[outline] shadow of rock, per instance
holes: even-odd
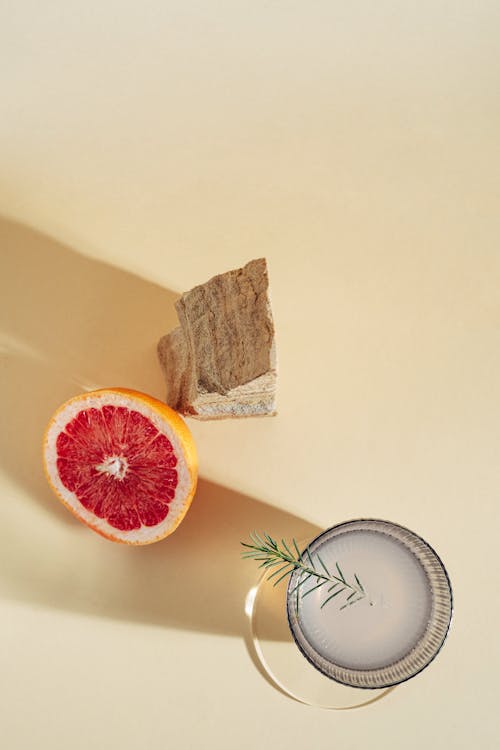
[[[0,218],[0,316],[4,350],[19,350],[44,359],[73,381],[93,387],[99,385],[117,385],[125,382],[130,387],[143,389],[157,396],[163,396],[164,387],[156,356],[156,345],[159,338],[178,323],[174,307],[178,294],[120,269],[84,256],[35,231]],[[36,397],[37,382],[32,383],[32,398]],[[48,410],[61,401],[57,396],[54,404],[48,404]]]

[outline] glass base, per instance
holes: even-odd
[[[325,676],[313,667],[300,652],[292,637],[288,624],[286,610],[286,581],[275,586],[264,575],[257,584],[248,593],[245,606],[250,631],[247,640],[248,649],[254,663],[263,677],[277,690],[298,702],[323,708],[337,710],[348,710],[358,708],[378,701],[390,693],[395,687],[380,689],[364,689],[345,686]]]

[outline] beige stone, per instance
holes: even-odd
[[[269,286],[266,259],[258,259],[250,262],[242,268],[219,275],[183,294],[176,304],[180,326],[162,338],[158,345],[159,358],[167,384],[167,403],[180,412],[201,419],[212,419],[276,414],[276,355],[274,329],[269,294]]]

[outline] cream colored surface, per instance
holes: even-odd
[[[100,748],[287,748],[307,740],[314,748],[494,748],[498,738],[498,553],[500,308],[499,173],[499,3],[285,1],[30,2],[21,0],[0,7],[0,303],[2,314],[2,493],[0,537],[1,718],[3,746],[11,750]],[[265,254],[269,262],[280,363],[279,416],[268,420],[193,424],[204,478],[188,518],[171,539],[147,549],[123,549],[82,528],[51,496],[41,474],[39,440],[50,412],[70,395],[95,385],[127,385],[161,396],[163,387],[154,352],[156,340],[175,324],[174,295],[211,276]],[[255,572],[238,558],[238,542],[252,527],[299,536],[358,515],[388,518],[418,531],[436,547],[450,570],[456,598],[455,621],[445,649],[427,671],[368,708],[337,714],[293,703],[264,681],[245,650],[243,600]]]

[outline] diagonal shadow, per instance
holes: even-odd
[[[64,375],[90,386],[101,384],[111,385],[126,381],[129,387],[142,388],[158,396],[163,395],[164,387],[155,352],[158,339],[177,324],[174,304],[178,294],[113,266],[86,257],[29,228],[0,218],[0,314],[4,350],[21,350],[42,358]]]
[[[256,580],[256,565],[240,558],[240,540],[246,539],[251,528],[266,529],[272,534],[291,536],[298,533],[310,536],[318,533],[318,528],[277,508],[201,478],[193,505],[178,530],[164,541],[150,546],[130,548],[101,539],[71,517],[54,497],[54,506],[62,517],[68,514],[70,527],[64,535],[49,530],[47,537],[40,535],[40,527],[27,528],[25,523],[12,518],[2,525],[0,537],[5,562],[0,570],[0,595],[49,607],[122,620],[236,636],[242,636],[248,628],[244,607],[245,596]]]
[[[104,263],[87,258],[28,228],[0,219],[0,351],[0,375],[2,390],[2,428],[0,436],[0,467],[48,508],[53,509],[50,493],[41,481],[40,446],[43,431],[52,413],[64,400],[84,390],[102,386],[125,385],[163,398],[164,386],[156,355],[156,344],[159,338],[176,324],[174,304],[177,295],[171,291]]]
[[[7,476],[12,492],[0,501],[0,541],[4,562],[0,569],[0,596],[70,611],[151,624],[241,636],[247,628],[244,610],[245,595],[256,579],[255,565],[239,559],[239,543],[253,529],[264,529],[272,534],[305,537],[315,535],[319,529],[291,514],[227,488],[201,479],[193,506],[180,528],[163,543],[135,549],[108,542],[87,530],[64,509],[48,490],[41,466],[40,447],[42,432],[53,410],[68,397],[87,388],[122,384],[162,398],[163,384],[155,353],[157,339],[176,324],[175,293],[111,266],[84,257],[38,233],[8,221],[0,220],[0,284],[2,429],[0,436],[0,467]]]

